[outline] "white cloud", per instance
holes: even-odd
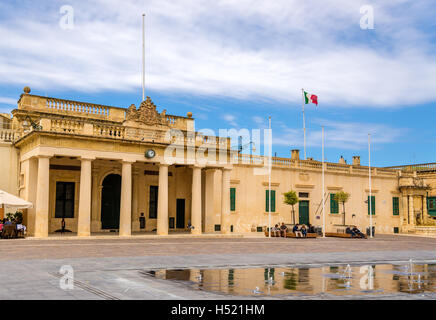
[[[15,98],[4,97],[0,96],[0,104],[9,104],[16,105],[17,103],[17,99]]]
[[[62,31],[58,24],[60,3],[38,9],[35,5],[19,11],[3,3],[1,10],[11,14],[0,23],[0,73],[0,83],[30,85],[35,91],[42,90],[72,89],[83,91],[123,91],[140,93],[141,77],[141,12],[147,12],[147,87],[163,92],[250,99],[265,99],[279,101],[299,101],[301,86],[319,95],[320,104],[329,103],[341,106],[354,105],[397,107],[401,105],[422,103],[436,100],[436,61],[430,38],[419,26],[426,21],[431,4],[418,4],[413,1],[374,1],[376,30],[359,30],[360,8],[367,1],[332,0],[314,1],[279,0],[271,1],[247,0],[232,1],[228,0],[215,1],[189,0],[178,2],[166,0],[136,1],[95,0],[91,1],[69,1],[75,10],[75,29]]]
[[[236,121],[236,117],[233,115],[229,114],[225,114],[221,117],[226,121],[233,127],[237,128],[238,126],[237,122]]]
[[[325,127],[325,144],[326,148],[336,148],[346,150],[359,150],[366,149],[368,145],[368,133],[371,133],[371,141],[375,146],[388,143],[397,142],[407,131],[407,129],[394,128],[387,125],[374,123],[348,122],[333,121],[321,119],[316,119],[315,122]],[[295,147],[302,147],[304,139],[302,129],[287,128],[281,131],[273,131],[273,145]],[[307,130],[307,147],[320,147],[322,144],[322,130]]]

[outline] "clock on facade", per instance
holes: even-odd
[[[156,154],[154,150],[150,149],[146,151],[145,156],[145,157],[150,159],[155,157]]]

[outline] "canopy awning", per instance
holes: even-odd
[[[8,208],[21,209],[32,208],[33,204],[13,195],[1,190],[0,191],[0,208]]]

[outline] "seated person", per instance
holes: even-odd
[[[300,228],[303,237],[306,237],[307,235],[307,228],[304,224],[301,226],[301,230]]]
[[[302,233],[299,228],[299,226],[297,223],[293,228],[293,232],[296,236],[297,237],[302,237]]]
[[[4,220],[0,220],[0,233],[3,229],[3,225],[4,227],[3,221]]]
[[[352,232],[360,238],[365,238],[365,235],[355,226],[353,226]]]
[[[281,231],[278,224],[277,224],[272,228],[271,232],[272,230],[272,235],[276,237],[280,237]]]
[[[288,229],[284,223],[283,221],[280,227],[281,232],[282,236],[286,238],[286,234]]]
[[[345,232],[346,234],[350,234],[352,238],[356,236],[356,233],[349,227],[347,227]]]
[[[194,225],[193,227],[190,220],[188,220],[187,229],[191,230],[194,229]]]
[[[16,225],[16,229],[19,231],[20,231],[24,232],[22,233],[25,234],[27,229],[26,226],[20,223]]]
[[[3,224],[6,225],[12,225],[12,222],[9,220],[5,220],[7,221]]]
[[[309,223],[308,226],[308,233],[317,233],[315,231],[315,227]]]

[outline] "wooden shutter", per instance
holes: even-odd
[[[236,208],[235,204],[236,200],[235,198],[236,194],[236,189],[234,188],[230,188],[230,211],[235,211],[235,206]]]
[[[371,196],[371,200],[369,196],[368,196],[368,216],[370,213],[369,209],[370,207],[370,203],[369,201],[371,201],[371,207],[372,215],[375,215],[375,196]]]
[[[399,215],[399,198],[397,197],[393,197],[393,215]]]
[[[338,214],[339,212],[339,207],[338,203],[335,199],[335,194],[330,194],[330,213],[333,214]]]
[[[271,190],[271,212],[275,212],[275,190]],[[265,212],[269,212],[269,190],[266,190],[266,198],[265,196],[266,202]]]

